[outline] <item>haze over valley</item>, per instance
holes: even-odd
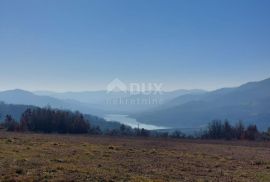
[[[178,90],[169,92],[155,93],[153,92],[149,94],[142,93],[132,94],[122,91],[117,91],[108,93],[106,90],[102,91],[74,92],[66,92],[62,93],[56,92],[48,92],[41,91],[31,92],[17,89],[0,92],[0,100],[6,104],[27,105],[42,107],[49,107],[74,111],[79,111],[85,114],[95,115],[101,118],[105,118],[109,121],[114,121],[129,125],[134,128],[139,124],[147,129],[163,129],[167,128],[184,129],[190,128],[195,129],[201,129],[206,128],[209,121],[217,119],[228,120],[234,123],[242,121],[246,124],[257,124],[261,130],[268,126],[270,117],[269,107],[270,95],[270,79],[266,79],[258,82],[249,82],[238,87],[224,88],[212,91],[197,90]],[[19,111],[23,112],[23,108],[18,111],[7,113],[17,116]],[[3,117],[6,113],[2,113]],[[116,121],[118,117],[120,121]]]
[[[51,182],[61,181],[74,182],[193,182],[197,181],[226,182],[270,182],[270,5],[270,0],[67,0],[0,0],[0,182]]]

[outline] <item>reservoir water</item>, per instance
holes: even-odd
[[[117,114],[106,114],[104,118],[108,121],[116,121],[122,124],[128,125],[129,126],[133,128],[138,128],[139,125],[139,128],[143,128],[149,130],[166,129],[168,129],[168,127],[159,126],[147,124],[145,124],[136,120],[135,118],[132,118],[127,115]]]

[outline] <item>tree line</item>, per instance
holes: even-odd
[[[72,134],[81,133],[87,133],[90,128],[90,123],[86,120],[82,114],[78,112],[74,112],[58,110],[49,108],[34,108],[32,109],[28,109],[22,114],[19,122],[17,122],[9,115],[6,116],[3,126],[9,131],[30,131],[34,132],[55,133],[74,133]]]
[[[146,136],[144,137],[150,136],[150,131],[143,129],[132,129],[131,127],[124,125],[120,125],[119,129],[108,129],[103,131],[97,126],[91,126],[91,121],[87,119],[84,115],[79,112],[74,112],[48,108],[34,108],[28,109],[22,113],[19,123],[10,115],[6,115],[4,122],[0,125],[8,131],[19,131],[23,132],[27,131],[32,132],[48,133],[52,133],[67,134],[67,133],[74,134],[87,134],[85,133],[99,135],[124,136]]]
[[[255,140],[259,139],[266,140],[270,140],[270,127],[267,132],[259,132],[256,125],[248,125],[246,128],[243,123],[240,121],[234,125],[231,125],[228,120],[223,121],[217,120],[210,122],[205,130],[196,135],[187,135],[178,130],[172,132],[152,131],[147,130],[143,128],[136,128],[134,129],[126,125],[122,125],[118,128],[102,130],[97,126],[91,126],[91,120],[86,119],[82,113],[78,112],[73,112],[60,110],[56,109],[46,108],[29,108],[22,114],[19,122],[15,121],[11,115],[6,115],[4,122],[0,125],[8,131],[23,131],[48,133],[73,134],[93,134],[98,135],[121,136],[137,136],[146,137],[169,138],[179,138],[186,139],[184,138],[195,139],[208,139],[231,140]]]
[[[256,125],[252,124],[251,124],[246,127],[244,125],[241,121],[237,122],[234,126],[229,123],[230,122],[226,120],[223,122],[219,120],[215,120],[210,123],[209,124],[207,130],[203,133],[201,137],[207,139],[218,139],[233,140],[231,139],[238,140],[254,140],[270,136],[270,130],[269,128],[268,132],[264,132],[260,133]]]

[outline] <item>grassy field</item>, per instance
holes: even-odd
[[[139,181],[241,181],[245,182],[252,181],[270,181],[270,143],[242,142],[195,141],[181,140],[166,140],[135,138],[115,138],[95,136],[41,135],[43,134],[29,134],[0,132],[0,181]]]

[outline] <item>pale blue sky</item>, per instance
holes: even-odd
[[[248,81],[259,80],[270,77],[270,1],[263,0],[164,0],[62,0],[0,0],[0,90],[19,88],[29,90],[44,90],[65,91],[96,90],[105,89],[107,83],[116,78],[126,82],[158,82],[163,83],[165,89],[192,88],[213,89],[223,87],[239,85]]]

